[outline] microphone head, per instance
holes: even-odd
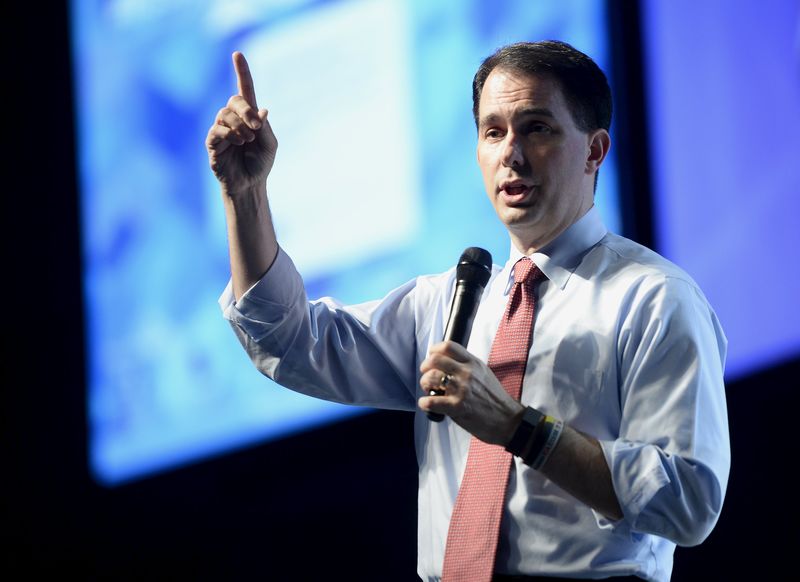
[[[491,275],[492,269],[492,259],[491,255],[487,250],[477,247],[470,247],[465,249],[460,258],[456,271],[456,280],[477,285],[482,288],[486,285]]]

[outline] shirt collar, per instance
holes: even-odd
[[[592,206],[587,213],[566,229],[552,241],[536,252],[529,256],[549,280],[554,282],[559,288],[564,289],[571,275],[577,267],[585,253],[603,238],[606,234],[607,230],[596,207]],[[512,244],[509,259],[504,268],[508,279],[505,294],[509,292],[514,282],[514,264],[525,255]]]

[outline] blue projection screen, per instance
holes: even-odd
[[[484,193],[475,158],[475,132],[471,115],[471,79],[481,60],[500,45],[520,40],[563,39],[591,55],[610,73],[604,3],[591,0],[532,2],[440,2],[391,0],[134,2],[85,0],[72,3],[89,381],[90,463],[97,481],[111,485],[266,439],[274,438],[357,413],[357,409],[315,400],[278,387],[253,369],[216,304],[229,276],[226,235],[219,191],[208,166],[203,140],[218,110],[236,90],[230,53],[241,49],[250,60],[260,106],[266,106],[281,147],[268,189],[280,241],[299,266],[310,296],[330,295],[349,303],[375,299],[417,275],[449,269],[466,246],[484,246],[502,263],[508,253],[509,240]],[[597,200],[609,228],[619,231],[615,162],[612,154],[601,172]]]
[[[800,145],[800,2],[776,0],[728,2],[724,0],[644,2],[645,67],[648,81],[652,167],[658,250],[684,268],[699,282],[717,313],[730,341],[726,376],[730,379],[800,355],[800,319],[797,308],[800,295],[800,274],[796,268],[800,206]]]

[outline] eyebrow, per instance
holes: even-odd
[[[516,113],[516,117],[540,116],[555,119],[555,116],[551,110],[547,108],[525,108]],[[479,119],[479,126],[482,127],[493,123],[500,119],[499,114],[491,113]]]

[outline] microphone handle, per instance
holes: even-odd
[[[478,305],[481,297],[482,287],[474,284],[467,284],[463,282],[458,282],[444,334],[443,341],[453,341],[465,347],[468,342]],[[444,418],[443,414],[428,411],[427,416],[430,421],[441,422]],[[431,389],[429,395],[445,395],[445,390]]]

